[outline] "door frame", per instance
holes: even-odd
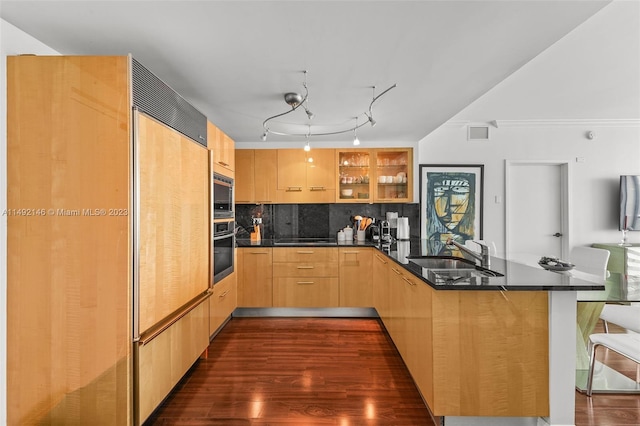
[[[560,178],[561,182],[560,193],[561,204],[558,206],[561,219],[561,227],[560,231],[563,235],[561,245],[561,258],[567,259],[569,252],[571,236],[570,215],[572,203],[571,176],[571,162],[564,160],[505,160],[505,254],[505,258],[509,259],[511,252],[510,242],[511,228],[510,229],[513,214],[512,207],[509,198],[510,191],[513,184],[511,172],[513,168],[532,165],[547,165],[560,167]]]

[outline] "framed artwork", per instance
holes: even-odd
[[[427,165],[421,164],[419,168],[420,172],[420,200],[421,238],[426,241],[429,255],[448,254],[446,242],[449,237],[464,245],[465,240],[476,239],[482,239],[483,185],[483,165]]]

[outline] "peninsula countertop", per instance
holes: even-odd
[[[489,273],[485,274],[466,274],[476,276],[467,276],[461,273],[457,278],[444,280],[438,278],[433,269],[423,267],[411,261],[412,258],[418,258],[435,255],[428,252],[427,241],[416,238],[387,244],[367,241],[359,242],[338,242],[334,239],[325,238],[293,238],[284,240],[263,239],[259,242],[253,242],[247,239],[237,239],[236,243],[237,247],[272,247],[276,248],[285,247],[371,247],[376,249],[403,268],[436,290],[473,290],[506,291],[599,291],[605,290],[605,280],[596,280],[578,278],[571,273],[558,273],[492,256],[490,260]],[[461,257],[473,262],[473,259],[462,253]],[[453,277],[457,272],[452,272]]]

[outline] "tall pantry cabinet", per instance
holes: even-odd
[[[8,200],[6,211],[8,227],[7,304],[7,418],[9,424],[141,424],[208,345],[209,245],[208,232],[209,198],[209,171],[206,143],[206,119],[131,57],[9,56],[7,63]],[[157,105],[166,106],[177,122],[167,121],[157,109]]]

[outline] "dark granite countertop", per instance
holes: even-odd
[[[489,269],[503,276],[488,276],[494,274],[470,273],[475,276],[465,276],[461,273],[456,278],[456,271],[449,271],[453,276],[443,280],[440,275],[434,274],[434,270],[422,267],[410,261],[411,257],[418,257],[429,256],[426,240],[416,239],[395,242],[391,244],[381,244],[377,242],[366,241],[362,242],[338,242],[334,239],[301,240],[297,241],[289,240],[284,243],[278,240],[266,239],[256,242],[245,239],[236,239],[237,247],[370,247],[378,249],[404,269],[435,289],[440,290],[543,291],[586,291],[595,290],[600,291],[605,289],[605,280],[582,279],[569,273],[558,273],[492,256]]]

